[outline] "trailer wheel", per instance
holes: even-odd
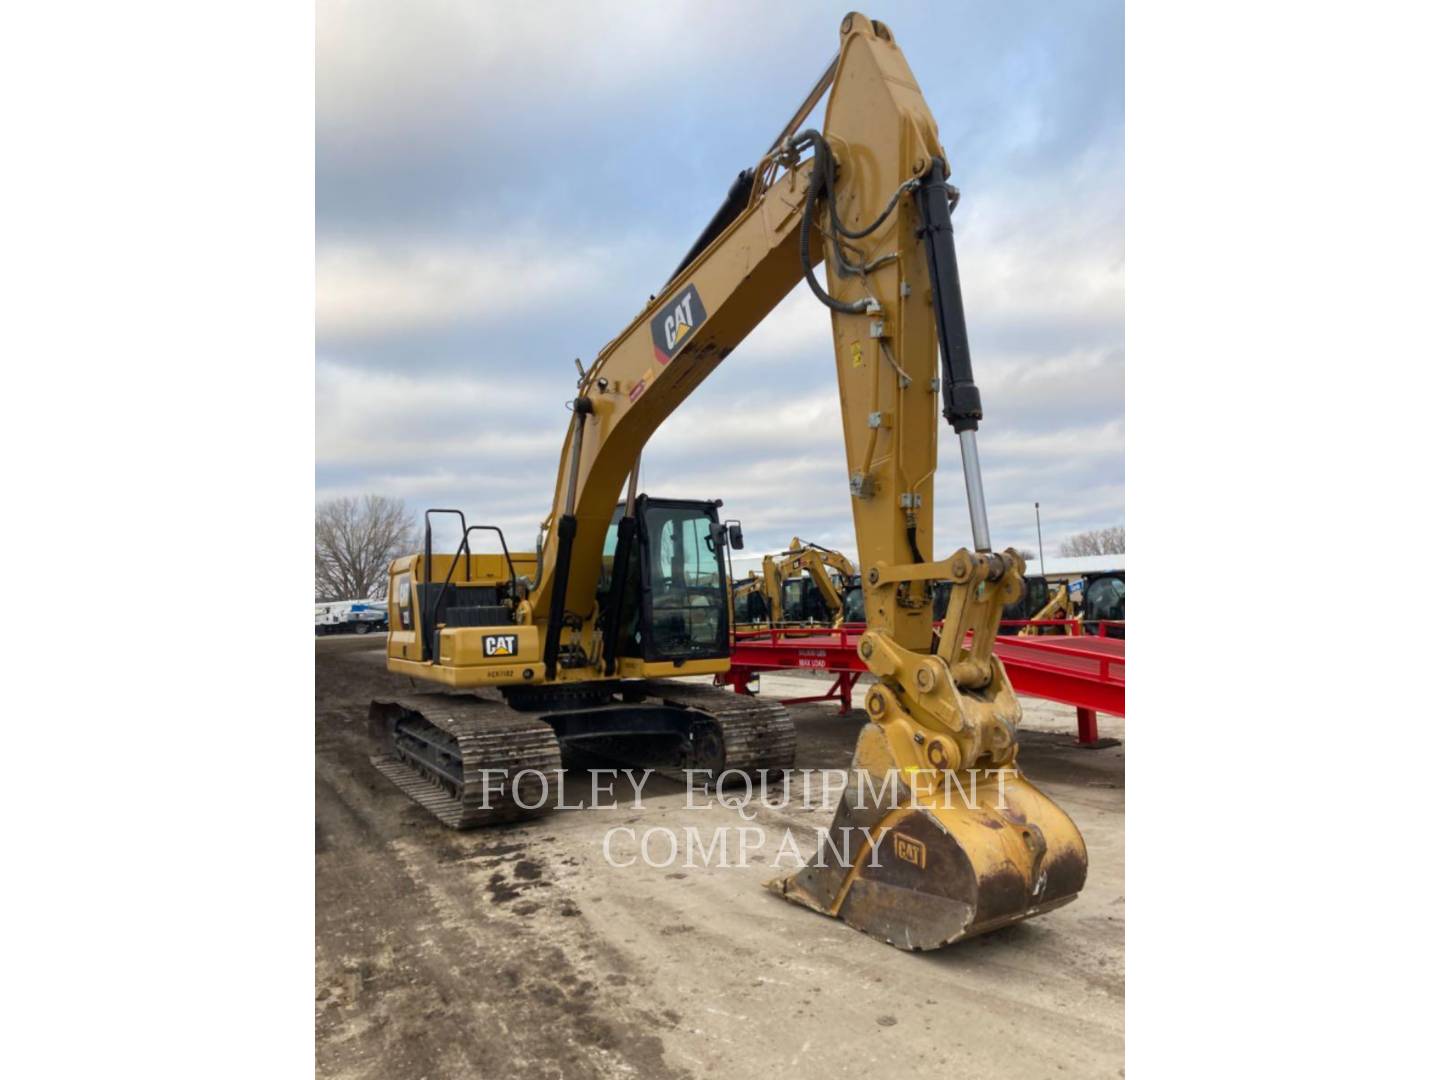
[[[361,621],[355,624],[355,633],[361,635],[368,634],[370,631],[370,623]]]

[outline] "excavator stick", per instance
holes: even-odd
[[[993,645],[1005,605],[1021,596],[1025,564],[1016,551],[992,552],[976,437],[983,411],[972,371],[950,215],[960,195],[946,183],[950,168],[917,83],[887,27],[854,13],[846,17],[823,133],[802,131],[788,145],[814,151],[801,236],[803,252],[815,220],[826,249],[827,291],[807,269],[807,284],[831,312],[867,620],[858,651],[876,679],[865,697],[868,720],[854,752],[850,781],[811,863],[769,885],[780,895],[906,950],[934,949],[1053,909],[1075,898],[1085,883],[1088,854],[1072,820],[1018,772],[1016,737],[1022,711]],[[974,549],[932,562],[935,450],[936,408],[959,437]],[[951,582],[948,610],[937,638],[928,623],[934,582]]]

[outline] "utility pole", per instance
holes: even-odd
[[[1040,505],[1037,500],[1034,505],[1035,507],[1037,534],[1037,542],[1039,549],[1041,576],[1045,577],[1043,547],[1043,538],[1041,532]]]

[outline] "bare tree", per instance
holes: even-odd
[[[388,583],[388,565],[394,558],[418,549],[412,520],[402,499],[377,495],[329,499],[317,505],[315,533],[315,589],[317,601],[325,601],[384,596]]]
[[[1084,556],[1122,554],[1125,552],[1125,527],[1122,525],[1079,533],[1066,538],[1059,546],[1059,553],[1063,556]]]

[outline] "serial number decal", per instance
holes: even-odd
[[[697,327],[708,317],[695,285],[690,284],[651,321],[652,337],[656,359],[663,367],[688,343]]]

